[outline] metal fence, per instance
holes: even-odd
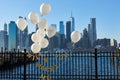
[[[19,52],[1,52],[0,55],[0,80],[43,80],[41,79],[46,80],[120,80],[120,52],[118,51],[114,51],[110,52],[106,51],[97,51],[97,49],[93,50],[95,51],[78,51],[60,52],[46,52],[35,55],[34,54],[26,53],[26,50],[24,53],[17,51]]]

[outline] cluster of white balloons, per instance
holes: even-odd
[[[32,44],[31,49],[33,53],[37,53],[40,52],[41,48],[45,48],[49,45],[49,41],[45,37],[47,34],[48,38],[49,38],[53,37],[56,33],[56,31],[55,27],[51,26],[48,26],[48,23],[46,19],[40,19],[38,14],[35,12],[30,12],[28,16],[28,18],[32,24],[33,23],[35,25],[37,25],[38,29],[34,34],[32,34],[31,38],[34,43]],[[40,7],[40,12],[42,16],[47,15],[51,10],[51,5],[48,3],[43,3]],[[28,24],[27,23],[26,19],[22,18],[19,18],[16,23],[18,28],[22,31],[24,31]],[[71,34],[71,39],[73,43],[77,43],[80,39],[80,37],[81,37],[79,32],[77,31],[73,31]]]
[[[71,39],[73,43],[77,43],[80,39],[81,37],[79,31],[73,31],[71,34]]]
[[[51,26],[48,26],[48,23],[46,19],[40,19],[37,13],[35,12],[30,12],[28,16],[28,18],[32,24],[37,25],[38,29],[33,35],[32,33],[31,40],[35,43],[32,44],[31,49],[33,53],[39,53],[42,48],[46,48],[49,44],[49,42],[47,38],[45,38],[46,34],[48,37],[49,38],[53,37],[56,33],[56,31],[55,27]],[[47,14],[51,11],[51,7],[49,3],[43,3],[40,7],[40,12],[42,16],[43,16]],[[23,18],[19,18],[16,23],[17,23],[18,28],[22,31],[24,31],[27,26],[27,21]]]

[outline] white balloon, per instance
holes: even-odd
[[[42,16],[46,15],[47,14],[51,11],[51,5],[48,3],[43,3],[40,7],[40,12]]]
[[[32,52],[35,53],[39,53],[41,49],[40,44],[34,43],[33,43],[31,47]]]
[[[76,43],[77,42],[79,41],[81,37],[79,32],[77,31],[73,31],[71,34],[71,38],[72,42]]]
[[[40,20],[39,21],[37,25],[39,27],[37,28],[44,29],[48,26],[48,23],[46,19],[42,19]]]
[[[30,12],[28,16],[28,18],[30,21],[32,23],[36,25],[39,21],[39,17],[37,13],[35,12]]]
[[[24,31],[24,30],[27,26],[27,21],[23,18],[19,18],[16,23],[18,28],[22,31]]]
[[[41,39],[44,38],[46,33],[45,30],[41,29],[38,29],[36,33],[40,36]]]
[[[34,33],[33,35],[32,33],[31,40],[36,43],[37,43],[41,41],[41,37],[38,33]]]
[[[46,33],[49,38],[53,37],[56,33],[56,31],[55,27],[49,26],[51,27],[46,27]]]
[[[45,38],[43,38],[40,43],[41,48],[45,48],[49,45],[49,41]]]

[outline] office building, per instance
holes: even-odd
[[[71,14],[70,20],[71,22],[71,31],[72,33],[75,29],[75,20],[73,16],[72,17],[72,12]]]
[[[61,34],[65,34],[64,31],[65,26],[64,28],[64,23],[65,22],[61,21],[59,23],[59,33]]]
[[[71,37],[70,39],[71,33],[71,21],[67,21],[66,24],[66,38],[67,42],[71,42]]]
[[[59,34],[60,37],[58,38],[60,39],[59,42],[60,43],[59,48],[63,49],[66,48],[66,44],[65,40],[66,42],[65,35],[66,34]]]
[[[56,50],[54,49],[60,48],[60,36],[58,32],[57,31],[56,35],[49,39],[49,44],[47,49],[51,51]],[[57,41],[57,42],[56,43],[56,41]]]
[[[89,38],[87,29],[85,28],[83,31],[83,36],[82,41],[83,47],[82,45],[83,49],[89,49],[90,47],[89,43],[90,45],[89,40]]]
[[[95,47],[94,46],[94,42],[95,42],[97,38],[96,27],[96,18],[90,18],[90,24],[88,24],[88,31],[90,42],[91,48]]]
[[[102,39],[97,39],[95,42],[95,47],[98,48],[105,49],[109,49],[110,47],[110,43],[111,45],[110,40],[111,39],[104,38]]]
[[[4,31],[8,32],[7,31],[7,24],[5,22],[4,27]]]
[[[5,47],[8,51],[8,35],[7,28],[7,24],[5,22],[4,27],[4,49]]]
[[[0,33],[0,52],[2,48],[3,52],[5,49],[8,49],[8,39],[7,28],[7,24],[5,22],[4,26],[4,30],[1,30]]]
[[[8,42],[8,50],[10,51],[14,49],[17,49],[17,33],[18,29],[16,23],[14,21],[10,21],[9,26],[8,35],[9,33]]]

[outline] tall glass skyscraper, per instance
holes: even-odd
[[[73,16],[72,17],[72,12],[71,14],[70,20],[71,22],[71,31],[72,33],[75,29],[75,20]]]
[[[0,33],[0,49],[3,48],[3,52],[5,48],[8,49],[8,39],[7,28],[7,24],[5,22],[4,26],[4,30],[1,30]]]
[[[17,48],[19,48],[21,50],[27,49],[28,47],[28,27],[25,27],[27,28],[23,31],[22,31],[18,29],[17,32]]]
[[[22,31],[22,40],[21,38],[22,42],[21,45],[22,43],[22,49],[27,49],[28,47],[28,25],[24,31]]]
[[[18,29],[16,23],[13,21],[12,20],[9,24],[9,28],[8,33],[9,34],[8,41],[8,49],[9,51],[15,48],[16,50],[17,48],[17,31]]]
[[[5,22],[4,27],[4,31],[8,32],[7,31],[7,24]]]
[[[64,25],[63,21],[60,21],[59,24],[59,32],[60,34],[64,34]]]
[[[96,27],[96,18],[90,18],[90,24],[88,26],[88,31],[90,42],[92,49],[94,46],[94,42],[95,42],[97,38]]]
[[[4,48],[8,49],[8,35],[7,28],[7,24],[5,22],[4,27],[4,46],[5,44]]]
[[[5,45],[4,44],[4,31],[0,31],[0,51],[2,51],[2,49],[3,49]]]
[[[70,39],[71,31],[71,21],[67,21],[66,24],[66,36],[67,42],[71,42],[71,37]]]

